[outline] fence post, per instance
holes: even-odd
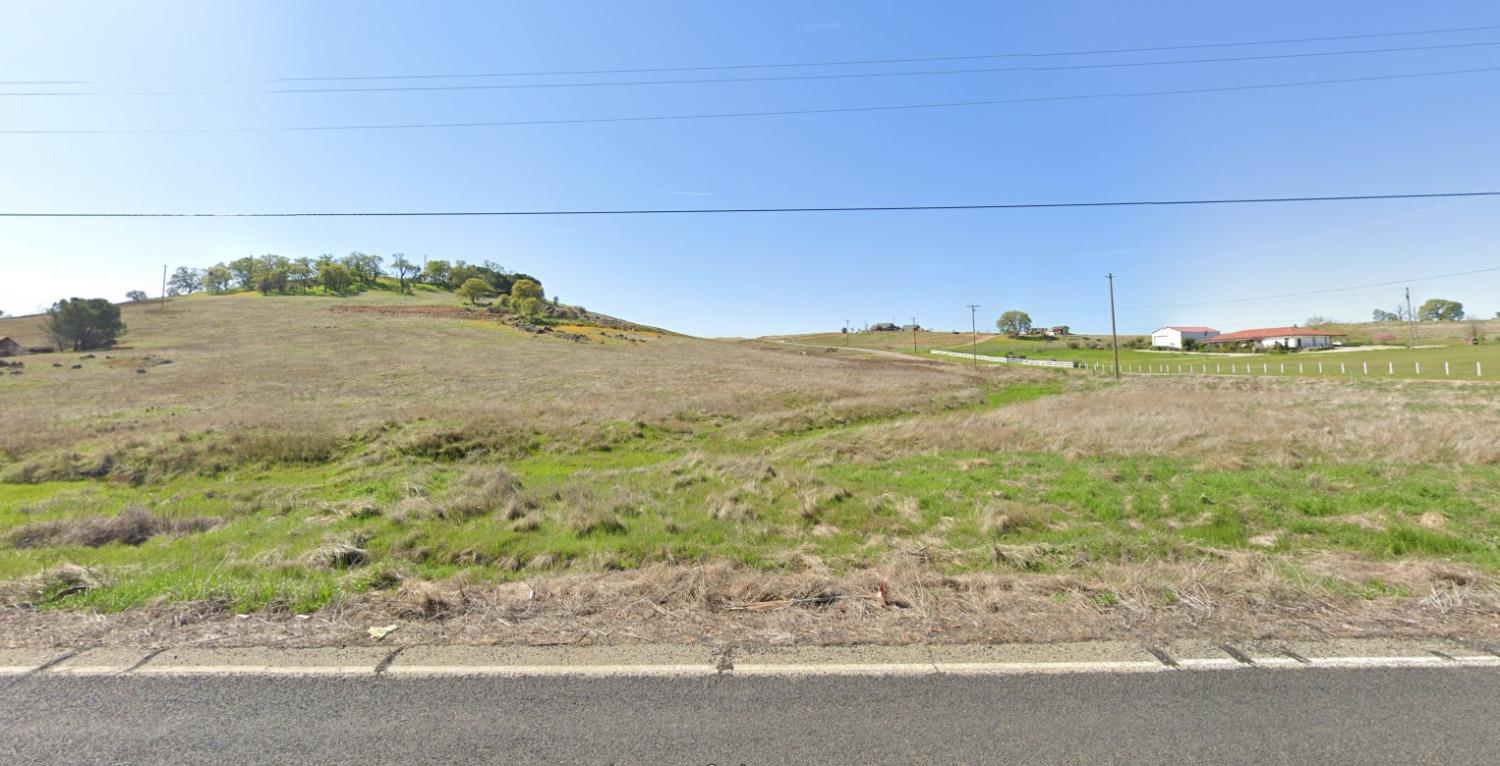
[[[1388,362],[1388,374],[1394,375],[1394,362]]]
[[[1319,374],[1323,373],[1323,366],[1322,362],[1318,362],[1318,370]]]
[[[1345,363],[1341,362],[1340,365],[1340,373],[1341,375],[1346,373],[1346,367]]]
[[[1301,374],[1303,373],[1303,364],[1299,362],[1298,365],[1298,373]]]
[[[1237,372],[1237,364],[1232,364],[1231,367],[1231,372],[1232,374]]]
[[[1482,377],[1482,363],[1477,361],[1476,362],[1476,377]]]
[[[1221,373],[1221,365],[1218,363],[1216,363],[1215,368],[1215,372],[1217,373]]]
[[[1449,362],[1445,360],[1444,365],[1444,373],[1445,377],[1450,376],[1450,369]]]
[[[1263,363],[1263,374],[1268,373],[1268,363]]]
[[[1362,370],[1363,374],[1368,375],[1368,362],[1362,362]]]
[[[1418,360],[1415,364],[1415,373],[1417,376],[1421,376],[1421,368],[1420,363]]]

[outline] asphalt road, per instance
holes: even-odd
[[[0,762],[8,764],[469,764],[478,763],[801,764],[848,763],[1161,764],[1495,764],[1500,756],[1500,669],[1425,669],[1180,671],[1156,673],[953,677],[670,678],[120,677],[33,676],[0,681]]]

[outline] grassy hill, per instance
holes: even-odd
[[[430,290],[410,297],[377,290],[357,297],[227,295],[126,306],[123,344],[107,351],[24,356],[21,374],[0,374],[0,621],[15,632],[104,641],[124,623],[138,636],[243,635],[232,614],[252,612],[277,630],[300,631],[291,614],[311,614],[339,640],[359,639],[365,626],[399,619],[411,638],[554,642],[561,634],[681,640],[717,634],[756,639],[915,641],[938,629],[951,638],[1090,638],[1148,631],[1357,632],[1385,625],[1464,627],[1495,607],[1500,560],[1500,401],[1493,386],[1142,378],[1116,384],[1080,372],[972,367],[897,355],[911,333],[855,334],[848,342],[886,355],[841,349],[842,335],[734,342],[693,339],[596,315],[540,333]],[[39,320],[0,318],[0,334],[39,342]],[[1437,587],[1453,589],[1466,609],[1433,611],[1423,600]],[[968,336],[919,332],[918,349],[964,344]],[[113,615],[105,621],[69,620],[90,609]]]

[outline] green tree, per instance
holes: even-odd
[[[427,262],[422,272],[422,280],[429,284],[441,287],[450,287],[449,274],[452,265],[448,260],[434,259]]]
[[[393,254],[391,265],[398,279],[400,291],[405,294],[408,290],[408,280],[418,274],[421,268],[407,260],[403,253]]]
[[[325,293],[330,291],[341,295],[351,287],[353,281],[346,267],[340,263],[330,260],[321,260],[318,264],[317,277],[318,281],[322,286]]]
[[[488,283],[482,279],[475,277],[467,280],[457,289],[456,293],[459,297],[469,301],[472,305],[478,305],[480,299],[491,295],[491,289]]]
[[[291,261],[287,267],[287,275],[290,283],[295,286],[301,291],[305,293],[310,283],[315,280],[316,270],[311,259],[304,256]]]
[[[522,300],[533,298],[540,300],[544,298],[544,294],[541,285],[535,281],[530,279],[519,279],[512,284],[510,294],[513,299]]]
[[[478,267],[469,264],[462,260],[458,260],[453,265],[449,271],[447,277],[448,284],[451,286],[461,286],[470,279],[475,278],[485,279],[483,275]]]
[[[88,299],[73,298],[59,301],[49,308],[44,324],[46,331],[60,349],[70,347],[76,351],[110,347],[126,329],[118,306],[103,298]]]
[[[222,263],[204,269],[203,280],[205,288],[214,293],[221,293],[228,289],[234,278],[229,268]]]
[[[1305,323],[1307,327],[1316,328],[1334,323],[1332,319],[1318,315],[1313,316],[1308,318]]]
[[[202,273],[196,269],[185,267],[178,267],[168,280],[169,295],[186,295],[203,288],[203,280]]]
[[[512,302],[517,311],[530,320],[535,320],[540,316],[543,310],[544,303],[540,298],[534,297],[528,297],[517,299],[512,296]]]
[[[132,302],[137,302],[149,300],[149,296],[144,291],[138,290],[131,290],[126,293],[126,300]]]
[[[349,273],[351,279],[365,286],[371,286],[375,284],[379,277],[383,275],[382,268],[383,258],[379,256],[355,251],[344,257],[341,261]]]
[[[254,286],[256,275],[257,261],[252,255],[229,261],[227,268],[235,282],[243,289],[248,289]]]
[[[1394,322],[1401,321],[1402,318],[1398,307],[1398,312],[1390,312],[1377,308],[1372,311],[1372,321],[1381,323],[1388,322]]]
[[[996,326],[1002,333],[1012,336],[1019,336],[1028,333],[1032,326],[1032,320],[1026,312],[1018,310],[1008,310],[1002,314],[996,322]]]
[[[1464,312],[1462,302],[1435,298],[1424,302],[1417,311],[1418,318],[1422,321],[1457,321],[1464,319]]]

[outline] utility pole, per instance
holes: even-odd
[[[918,354],[917,339],[917,321],[915,316],[911,317],[912,325],[913,351],[914,355]]]
[[[1407,316],[1409,331],[1409,349],[1414,349],[1416,337],[1416,330],[1415,317],[1412,310],[1409,285],[1405,290],[1405,296]]]
[[[1116,323],[1114,295],[1113,290],[1113,274],[1109,273],[1107,276],[1109,287],[1109,296],[1111,319],[1111,327],[1113,358],[1113,371],[1115,379],[1120,379],[1118,339]]]
[[[846,348],[849,346],[849,337],[851,333],[851,327],[850,320],[846,319],[845,322],[845,329],[844,334]]]
[[[167,273],[168,266],[164,264],[162,275],[161,300],[160,306],[163,310],[165,306]]]
[[[975,316],[975,312],[979,306],[978,304],[968,304],[967,306],[971,311],[971,329],[973,362],[976,369],[978,365],[977,344],[977,328]]]

